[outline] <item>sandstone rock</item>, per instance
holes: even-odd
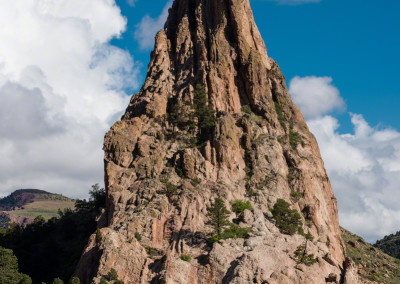
[[[146,80],[140,92],[133,96],[122,120],[114,125],[105,137],[105,177],[107,193],[107,227],[102,229],[104,241],[99,247],[92,238],[82,257],[76,273],[85,283],[96,282],[114,267],[123,283],[280,283],[323,283],[337,275],[342,275],[345,251],[338,222],[337,205],[314,136],[310,133],[301,113],[293,103],[287,89],[284,77],[275,61],[268,57],[267,50],[254,21],[249,0],[175,0],[164,29],[158,33]],[[231,201],[240,199],[251,201],[253,211],[246,210],[239,225],[252,228],[249,239],[227,239],[210,246],[206,241],[213,229],[208,223],[207,209],[216,197],[222,198],[228,208]],[[283,234],[275,225],[270,210],[278,199],[284,199],[302,215],[303,230],[314,237],[307,245],[307,253],[313,254],[319,261],[309,266],[297,264],[293,256],[297,248],[306,241],[299,233],[292,236]],[[209,106],[216,110],[215,127],[205,136],[198,127],[188,128],[176,126],[167,115],[180,110],[180,118],[188,117],[193,108],[196,86],[204,86]],[[179,257],[184,254],[190,257],[188,263]],[[350,265],[348,280],[354,281]],[[233,212],[230,217],[231,221],[238,218]],[[293,192],[299,197],[293,202]]]

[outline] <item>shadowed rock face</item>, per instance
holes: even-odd
[[[337,207],[315,138],[309,131],[301,113],[293,103],[285,85],[285,79],[275,61],[268,57],[266,47],[255,24],[248,0],[175,0],[164,29],[158,33],[146,80],[140,92],[133,96],[123,118],[112,127],[105,137],[105,179],[107,191],[107,226],[101,229],[102,241],[97,244],[93,235],[75,274],[83,280],[97,282],[114,267],[123,283],[322,283],[344,280],[344,248],[338,221]],[[253,210],[247,210],[238,217],[232,212],[230,217],[238,226],[252,228],[252,233],[248,239],[227,239],[210,246],[206,241],[213,228],[208,224],[207,208],[216,197],[222,198],[229,210],[231,201],[239,199],[250,201]],[[299,246],[305,243],[305,238],[298,234],[292,236],[281,233],[274,223],[270,210],[278,199],[284,199],[301,214],[304,232],[313,235],[313,240],[307,242],[307,254],[314,254],[318,262],[312,265],[296,264],[294,253]],[[175,127],[166,117],[178,107],[180,117],[190,116],[196,86],[204,87],[210,105],[216,112],[216,125],[207,135],[199,134],[199,128]],[[191,256],[189,262],[179,259],[182,254]]]

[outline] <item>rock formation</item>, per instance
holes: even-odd
[[[315,138],[310,132],[301,113],[292,101],[277,63],[268,56],[265,44],[254,21],[249,0],[175,0],[164,29],[157,34],[145,83],[139,93],[134,95],[121,121],[117,122],[106,135],[104,144],[107,203],[100,240],[93,235],[80,261],[76,274],[85,283],[97,283],[113,268],[124,283],[280,283],[341,283],[346,278],[355,281],[351,275],[345,276],[345,250],[338,222],[337,206]],[[249,201],[252,207],[239,214],[230,213],[230,220],[240,228],[252,228],[246,238],[228,238],[212,244],[207,240],[213,231],[207,213],[215,198],[221,198],[231,212],[231,202],[237,200]],[[279,228],[271,212],[278,199],[283,199],[301,216],[302,230],[291,235]],[[303,256],[315,257],[316,262],[305,264],[296,258],[296,250],[306,243]],[[208,111],[206,117],[195,112]],[[207,100],[198,99],[203,92]]]

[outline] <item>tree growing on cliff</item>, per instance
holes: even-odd
[[[271,212],[275,221],[276,225],[282,233],[292,235],[302,230],[302,226],[301,217],[299,213],[295,210],[290,209],[290,204],[286,202],[286,201],[282,199],[278,199]]]
[[[207,135],[211,134],[212,130],[215,126],[216,120],[215,112],[208,100],[207,94],[206,92],[205,85],[201,84],[197,84],[194,91],[194,102],[193,107],[194,111],[194,115],[197,120],[197,126],[200,132],[200,135]]]
[[[222,234],[224,230],[230,223],[228,220],[229,215],[229,211],[225,206],[223,200],[220,198],[215,198],[214,202],[211,206],[207,208],[208,212],[207,215],[209,218],[209,224],[213,226],[214,230],[215,238],[220,239],[222,238]]]

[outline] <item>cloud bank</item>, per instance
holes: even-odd
[[[113,0],[32,0],[20,1],[4,0],[0,12],[0,145],[0,154],[2,158],[0,162],[0,196],[5,195],[18,188],[37,188],[65,194],[74,197],[86,197],[90,184],[103,181],[103,155],[101,147],[104,134],[112,121],[127,105],[129,99],[124,90],[137,87],[137,71],[133,59],[129,53],[108,43],[113,38],[118,37],[125,31],[126,20]]]
[[[340,222],[342,226],[364,237],[371,242],[388,234],[398,231],[400,227],[400,204],[397,200],[400,182],[400,132],[390,128],[383,128],[371,127],[361,114],[349,113],[353,127],[353,133],[340,133],[338,120],[329,113],[343,107],[338,90],[332,86],[332,79],[324,77],[297,77],[290,82],[290,88],[294,100],[308,118],[307,122],[311,130],[317,138],[321,152],[333,189],[338,201]]]

